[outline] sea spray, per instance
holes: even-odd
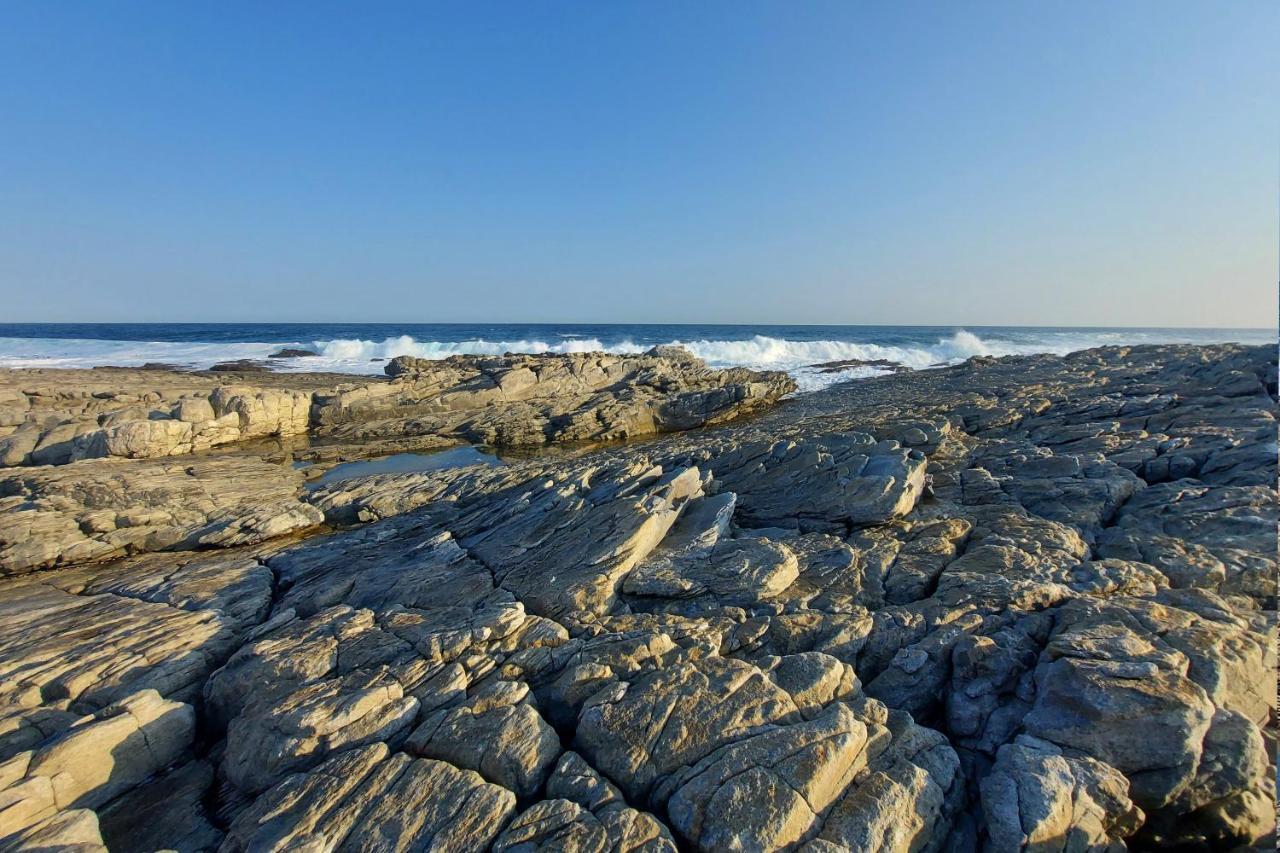
[[[379,374],[387,360],[402,355],[439,360],[454,355],[499,355],[505,353],[642,352],[658,344],[682,345],[714,367],[740,366],[788,371],[806,392],[840,381],[874,375],[884,369],[856,363],[840,371],[814,367],[833,362],[890,362],[916,370],[960,362],[975,355],[1060,354],[1108,344],[1247,342],[1274,342],[1275,330],[1117,329],[1049,329],[1002,327],[736,326],[634,325],[555,326],[386,324],[180,324],[116,325],[0,324],[0,367],[58,367],[133,366],[154,362],[204,369],[217,362],[243,359],[264,360],[283,347],[314,350],[318,356],[272,361],[276,370]]]

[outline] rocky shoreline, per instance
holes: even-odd
[[[436,361],[399,356],[385,366],[386,377],[355,381],[341,374],[277,374],[223,370],[188,372],[166,369],[101,368],[90,370],[0,370],[0,466],[53,465],[98,458],[146,459],[186,455],[269,437],[323,439],[352,445],[429,436],[506,446],[537,446],[554,442],[619,440],[719,423],[767,406],[796,388],[785,373],[711,369],[681,348],[657,347],[642,355],[575,354],[557,355],[456,356]]]
[[[682,351],[393,361],[381,381],[319,375],[36,370],[0,371],[0,546],[0,850],[639,850],[970,851],[1272,848],[1275,844],[1277,403],[1275,347],[1114,346],[1061,357],[976,358],[957,366],[860,380],[780,402],[795,387],[784,374],[710,370]],[[651,437],[647,440],[458,468],[352,478],[306,488],[298,462],[469,442],[514,448]]]

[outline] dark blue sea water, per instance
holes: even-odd
[[[0,366],[84,367],[159,362],[202,368],[220,361],[245,358],[263,359],[283,347],[312,350],[317,356],[276,362],[278,369],[379,373],[385,360],[403,354],[432,358],[462,353],[483,354],[589,351],[638,352],[657,344],[681,343],[715,367],[737,365],[788,370],[805,390],[875,372],[869,367],[822,375],[810,365],[843,359],[886,359],[916,368],[955,362],[971,356],[1050,352],[1061,354],[1104,344],[1246,342],[1276,342],[1276,329],[1179,329],[1008,327],[574,324],[150,324],[0,324]]]

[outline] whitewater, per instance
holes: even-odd
[[[838,361],[887,361],[917,370],[957,363],[975,355],[994,356],[1039,353],[1063,354],[1100,345],[1157,343],[1276,342],[1275,329],[1048,329],[1017,327],[947,328],[943,327],[797,326],[758,327],[625,325],[565,326],[485,326],[441,324],[401,327],[383,324],[146,324],[0,324],[0,367],[81,368],[159,363],[194,369],[237,359],[266,360],[282,348],[312,350],[313,357],[268,360],[274,370],[380,374],[387,360],[402,355],[436,359],[462,354],[605,352],[619,354],[643,352],[656,344],[682,345],[714,367],[738,366],[788,371],[803,392],[883,372],[883,368],[860,366],[827,373],[815,365]]]

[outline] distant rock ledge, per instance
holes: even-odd
[[[682,430],[729,420],[771,404],[796,388],[786,373],[712,369],[683,349],[663,346],[638,356],[583,353],[558,355],[455,356],[438,361],[400,357],[384,366],[390,379],[355,380],[334,374],[271,374],[251,363],[220,365],[221,370],[195,373],[150,369],[0,371],[0,466],[59,464],[108,456],[138,459],[177,456],[269,437],[313,436],[360,442],[408,436],[446,436],[502,446],[535,446],[558,441],[606,441]]]

